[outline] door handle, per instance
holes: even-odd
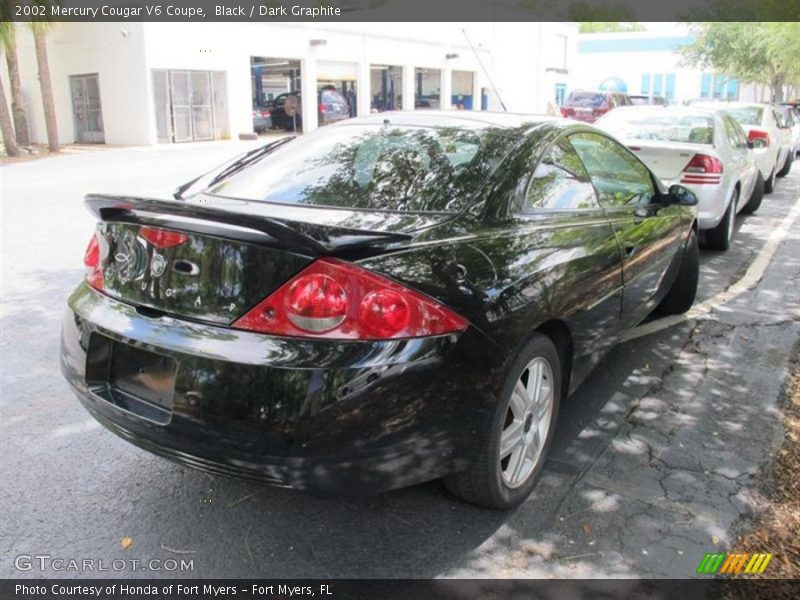
[[[625,257],[628,258],[632,257],[635,253],[636,247],[633,243],[627,242],[624,245],[624,249]]]

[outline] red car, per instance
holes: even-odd
[[[592,123],[609,111],[619,106],[629,106],[633,104],[626,94],[614,92],[573,91],[561,109],[562,116],[585,122]]]

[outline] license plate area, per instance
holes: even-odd
[[[166,424],[171,420],[174,396],[176,369],[176,362],[174,358],[145,350],[116,341],[99,334],[94,334],[90,337],[87,359],[86,378],[89,389],[97,397],[141,418],[160,424]]]

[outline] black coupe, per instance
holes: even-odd
[[[180,188],[173,200],[92,194],[85,202],[99,220],[85,255],[86,277],[69,299],[62,332],[62,370],[81,402],[98,421],[121,437],[159,455],[196,468],[324,494],[383,490],[443,477],[449,490],[467,501],[498,509],[517,505],[530,493],[545,461],[560,405],[620,337],[655,310],[679,314],[693,305],[698,277],[696,198],[680,185],[667,190],[642,162],[616,140],[590,126],[562,119],[473,112],[411,111],[353,119],[256,150]]]

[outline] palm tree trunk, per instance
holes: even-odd
[[[14,157],[19,156],[19,149],[17,145],[16,139],[10,113],[7,106],[5,93],[2,81],[0,77],[0,130],[2,134],[4,144],[7,156]]]
[[[30,146],[30,138],[28,120],[21,85],[16,42],[15,27],[12,23],[8,30],[5,40],[6,59],[8,70],[11,95],[11,108],[16,134],[16,140],[19,146],[25,147]]]
[[[38,70],[49,149],[52,154],[60,150],[54,99],[51,80],[50,76],[46,42],[46,32],[43,27],[36,23],[32,23]]]

